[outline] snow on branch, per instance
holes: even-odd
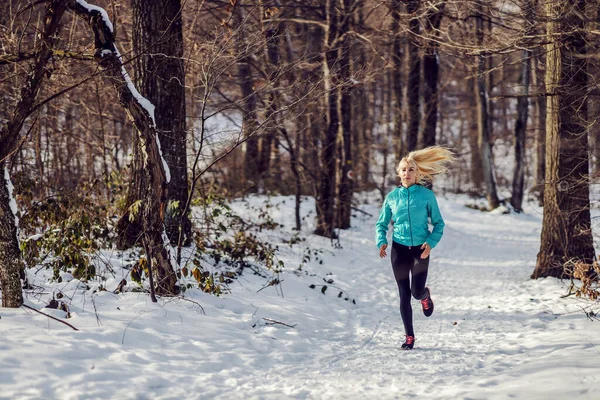
[[[88,14],[93,15],[93,12],[98,12],[101,16],[104,22],[104,23],[111,33],[114,33],[114,28],[106,10],[98,6],[91,5],[84,0],[76,0],[76,3],[86,9]]]
[[[162,152],[159,138],[156,129],[155,110],[155,106],[137,90],[124,65],[122,57],[116,46],[114,36],[114,29],[107,12],[102,8],[98,6],[89,4],[84,0],[76,0],[70,5],[74,12],[87,18],[94,32],[96,52],[96,56],[101,66],[109,71],[119,66],[121,78],[124,84],[119,90],[119,96],[123,103],[127,104],[129,99],[133,98],[141,110],[145,118],[136,118],[136,114],[140,114],[128,107],[128,109],[136,126],[142,119],[149,126],[154,134],[157,146],[158,154],[162,162],[166,183],[170,182],[170,170]],[[137,126],[137,128],[143,130],[143,126]],[[114,79],[119,77],[112,76]]]

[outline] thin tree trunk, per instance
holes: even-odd
[[[254,79],[251,68],[251,61],[250,44],[247,37],[248,23],[245,16],[244,7],[247,0],[239,0],[235,2],[234,19],[238,31],[237,48],[240,58],[237,64],[242,97],[243,121],[243,136],[246,140],[245,145],[245,151],[244,172],[246,184],[250,192],[259,192],[262,188],[259,187],[260,183],[259,170],[259,141],[257,131],[258,126],[257,113],[257,105],[258,101],[257,96],[254,90]]]
[[[353,0],[343,0],[343,8],[342,23],[340,27],[340,36],[345,36],[342,44],[340,48],[340,80],[343,85],[341,88],[340,103],[340,116],[342,129],[343,151],[339,195],[339,201],[340,229],[348,229],[351,225],[351,211],[353,187],[353,182],[351,174],[354,164],[353,158],[352,137],[353,116],[352,113],[352,94],[353,90],[350,80],[352,74],[350,57],[351,51],[351,38],[345,34],[353,28],[354,20],[352,13]]]
[[[434,37],[427,44],[423,58],[423,121],[419,147],[423,148],[435,145],[438,113],[438,103],[439,55],[437,43],[439,29],[445,7],[445,2],[432,7],[428,10],[425,19],[427,23],[427,34]]]
[[[324,36],[326,52],[323,64],[328,123],[326,132],[322,147],[321,161],[322,169],[317,205],[317,225],[315,234],[331,238],[335,238],[334,225],[334,207],[336,179],[336,158],[337,150],[336,145],[340,123],[338,113],[339,90],[335,78],[337,74],[337,62],[339,58],[338,47],[333,45],[338,36],[338,21],[337,0],[327,0],[326,11],[326,23],[327,29]]]
[[[483,170],[483,175],[486,188],[486,195],[488,202],[488,206],[491,211],[499,206],[499,201],[496,190],[496,183],[492,155],[490,139],[490,128],[488,108],[488,101],[487,86],[485,76],[485,59],[483,55],[478,56],[477,82],[475,86],[475,96],[477,100],[478,143],[479,150],[481,154]],[[483,46],[483,20],[480,13],[476,20],[476,33],[479,46]]]
[[[277,6],[277,1],[264,1],[261,7],[262,24],[265,43],[264,50],[267,69],[269,77],[269,81],[273,89],[269,91],[267,97],[266,127],[265,132],[261,135],[259,160],[258,165],[258,174],[264,186],[267,190],[273,186],[270,177],[271,159],[273,152],[273,144],[278,127],[277,121],[273,120],[277,109],[276,100],[276,93],[279,89],[280,61],[281,57],[280,52],[280,40],[281,34],[280,23],[276,22],[270,22],[267,11],[269,8]]]
[[[470,152],[470,177],[473,184],[473,190],[479,193],[483,188],[483,184],[484,180],[482,156],[479,150],[479,139],[477,97],[469,95],[467,100],[468,104],[467,115],[469,120],[468,133]],[[477,94],[476,88],[478,83],[476,78],[475,77],[469,78],[467,83],[468,87],[467,93],[472,93]]]
[[[393,35],[392,42],[393,77],[392,82],[395,100],[393,113],[394,117],[394,123],[393,140],[394,146],[393,151],[398,162],[404,156],[403,121],[402,117],[403,99],[403,71],[402,38],[400,34],[400,16],[401,0],[393,0],[392,5],[392,22],[391,31]]]
[[[409,68],[407,84],[407,96],[408,118],[406,138],[406,150],[409,152],[417,149],[418,141],[420,119],[421,119],[419,103],[420,95],[421,64],[419,54],[419,46],[420,24],[418,17],[416,13],[419,7],[420,0],[407,0],[407,12],[412,15],[409,24],[410,36],[408,42],[408,51],[407,53]]]
[[[522,205],[524,194],[525,162],[524,158],[525,154],[526,130],[528,118],[528,112],[529,104],[528,100],[530,72],[529,60],[531,56],[531,52],[523,49],[521,63],[521,78],[522,96],[518,98],[517,109],[517,118],[515,122],[515,134],[514,138],[515,152],[515,165],[513,179],[511,204],[515,211],[522,212]]]
[[[538,96],[534,101],[535,122],[534,153],[534,186],[532,190],[538,193],[538,198],[541,207],[543,205],[545,174],[545,168],[546,112],[546,97]],[[539,76],[539,72],[538,63],[541,57],[541,51],[537,48],[533,53],[532,60],[533,64],[531,69],[532,75],[532,84],[538,94],[545,91],[542,80]]]
[[[570,0],[558,3],[547,3],[546,9],[548,17],[547,32],[549,43],[546,50],[546,86],[549,96],[547,97],[546,182],[540,249],[532,278],[552,276],[561,278],[572,277],[572,264],[582,262],[591,265],[594,255],[593,241],[591,227],[589,195],[589,171],[587,121],[587,104],[586,93],[588,89],[586,61],[586,43],[584,31],[584,23],[580,18],[585,12],[585,0]]]

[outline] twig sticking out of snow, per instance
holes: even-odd
[[[25,304],[22,304],[22,307],[24,307],[34,311],[47,317],[54,320],[64,324],[76,331],[80,331],[72,325],[66,322],[38,310]]]

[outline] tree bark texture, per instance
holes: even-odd
[[[176,294],[178,290],[176,284],[177,279],[174,270],[174,263],[167,248],[168,240],[165,230],[164,220],[165,204],[167,199],[168,167],[161,153],[158,131],[154,118],[154,110],[144,97],[137,91],[126,72],[119,53],[116,47],[111,27],[107,23],[105,15],[96,8],[89,8],[75,1],[71,1],[70,6],[76,14],[89,24],[94,33],[95,41],[95,57],[106,78],[116,91],[120,102],[127,112],[135,127],[139,142],[142,148],[143,160],[143,169],[146,174],[145,178],[147,183],[142,198],[142,212],[143,228],[142,239],[150,265],[157,271],[155,289],[158,294]]]
[[[183,32],[180,0],[133,0],[134,25],[133,36],[134,53],[139,56],[134,62],[136,81],[139,82],[140,93],[155,106],[155,117],[162,152],[170,170],[171,178],[168,185],[167,205],[165,215],[166,232],[173,245],[178,244],[180,233],[184,244],[189,244],[191,239],[191,223],[188,216],[181,213],[188,197],[188,182],[186,150],[186,113],[185,76],[183,54]]]
[[[21,256],[17,234],[17,227],[14,212],[10,203],[15,201],[9,189],[8,170],[5,161],[0,161],[0,271],[0,288],[2,292],[2,307],[17,308],[21,306],[23,302],[23,298],[21,282],[20,278],[24,267]]]
[[[548,15],[547,32],[549,40],[546,50],[547,123],[546,128],[546,172],[543,219],[540,248],[532,278],[552,276],[561,278],[573,277],[568,264],[579,261],[591,264],[594,254],[590,215],[587,116],[587,105],[586,92],[588,88],[585,52],[586,43],[583,31],[585,25],[579,16],[584,15],[585,1],[571,0],[558,3],[547,3],[546,10]]]
[[[11,201],[15,201],[10,192],[7,165],[7,159],[17,147],[19,142],[21,129],[32,111],[43,82],[53,71],[48,66],[55,46],[58,40],[58,33],[61,27],[60,21],[67,7],[67,0],[53,0],[47,6],[44,18],[44,27],[35,54],[34,60],[28,81],[22,88],[20,97],[4,130],[0,131],[0,285],[2,289],[2,307],[19,308],[23,302],[22,290],[20,281],[24,268],[21,257],[17,234],[17,225],[13,208],[17,204],[10,205]]]

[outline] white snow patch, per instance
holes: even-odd
[[[98,11],[101,15],[104,22],[107,26],[112,34],[113,32],[114,34],[114,28],[106,10],[101,7],[87,3],[85,0],[76,0],[77,3],[83,7],[90,11],[95,10],[93,11]]]
[[[13,195],[14,187],[11,181],[9,172],[7,166],[5,165],[4,173],[4,177],[6,182],[9,199],[9,205],[12,212],[14,216],[16,229],[17,230],[16,235],[17,233],[17,241],[19,241],[19,225],[18,210],[16,200]]]
[[[163,167],[165,171],[165,179],[167,183],[169,183],[171,179],[171,177],[170,170],[165,158],[164,157],[162,152],[160,140],[159,141],[158,133],[156,133],[156,141],[159,153],[160,156],[162,161]]]
[[[185,298],[159,298],[157,304],[151,303],[147,293],[111,293],[124,278],[129,290],[138,286],[129,277],[131,261],[128,254],[105,249],[96,269],[106,277],[85,282],[47,283],[52,271],[28,269],[29,280],[38,290],[27,292],[26,303],[40,310],[60,289],[73,317],[67,320],[78,332],[38,314],[19,309],[0,309],[0,377],[1,397],[25,399],[54,398],[124,398],[185,399],[395,399],[412,398],[441,399],[595,399],[600,391],[600,321],[588,319],[580,307],[598,312],[600,305],[575,297],[561,298],[570,283],[552,279],[529,280],[539,249],[542,212],[533,202],[524,204],[524,214],[490,214],[466,208],[467,196],[438,195],[439,206],[446,222],[444,237],[432,252],[428,281],[436,311],[429,319],[422,315],[418,301],[412,300],[416,340],[414,351],[400,351],[404,335],[398,308],[398,294],[389,258],[379,259],[374,241],[374,226],[381,204],[378,192],[364,194],[356,203],[362,212],[354,214],[351,228],[340,232],[340,248],[333,248],[330,240],[309,234],[314,228],[314,199],[304,199],[301,208],[303,242],[290,246],[281,241],[294,235],[294,198],[290,196],[251,196],[230,206],[248,221],[259,221],[258,214],[268,208],[269,215],[285,228],[260,232],[260,237],[279,247],[278,255],[287,265],[279,277],[281,284],[264,287],[267,280],[248,271],[228,288],[232,292],[217,298],[192,287],[185,292]],[[321,252],[298,270],[307,245]],[[600,210],[592,209],[592,218],[600,218]],[[45,309],[60,319],[65,314]],[[206,271],[218,272],[217,268],[206,265]]]
[[[36,241],[43,237],[43,234],[34,234],[26,239],[26,241]]]
[[[115,46],[115,51],[117,56],[121,62],[121,71],[124,78],[129,89],[132,93],[134,97],[141,107],[145,109],[149,115],[152,121],[152,126],[156,128],[155,113],[155,106],[147,99],[141,95],[133,83],[129,75],[124,66],[122,57],[120,53]]]

